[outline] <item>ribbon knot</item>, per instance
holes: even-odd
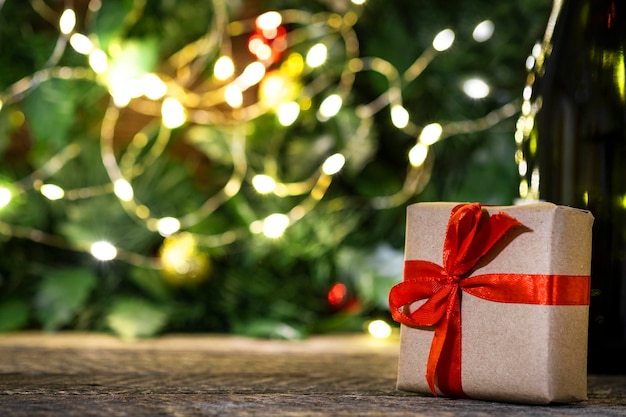
[[[404,280],[393,287],[389,295],[389,304],[393,319],[408,326],[435,328],[427,364],[426,379],[432,394],[437,395],[435,383],[443,394],[452,396],[467,397],[462,388],[461,375],[461,298],[462,291],[493,302],[557,305],[588,305],[590,288],[589,275],[579,276],[524,274],[486,274],[471,276],[472,271],[480,259],[492,249],[510,229],[523,224],[502,211],[491,216],[477,203],[456,205],[453,209],[449,219],[443,246],[443,266],[425,260],[406,260],[404,267]]]
[[[459,286],[460,277],[456,275],[449,275],[446,277],[445,284],[448,285],[452,285],[458,288]]]

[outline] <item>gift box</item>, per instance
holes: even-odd
[[[402,323],[397,389],[427,394],[533,404],[586,400],[587,380],[587,344],[592,215],[586,211],[542,202],[518,206],[482,207],[478,204],[420,203],[408,206],[404,279],[392,288],[389,298],[393,318]]]

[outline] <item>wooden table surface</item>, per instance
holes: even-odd
[[[260,341],[231,336],[168,336],[136,342],[124,342],[107,335],[70,333],[64,334],[20,333],[0,336],[0,417],[143,416],[405,416],[626,416],[626,376],[589,376],[589,401],[567,405],[533,406],[427,397],[395,390],[398,340],[379,341],[365,335],[313,337],[304,341]]]

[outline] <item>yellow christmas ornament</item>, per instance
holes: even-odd
[[[179,286],[195,285],[202,282],[208,278],[211,269],[210,260],[207,254],[199,251],[196,240],[192,234],[188,233],[179,233],[166,237],[160,249],[160,256],[165,280],[172,285]]]

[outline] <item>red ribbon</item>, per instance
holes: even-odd
[[[406,325],[421,327],[435,327],[427,367],[426,378],[431,392],[436,396],[435,381],[443,395],[462,397],[467,397],[462,388],[461,377],[461,291],[495,302],[552,305],[587,305],[589,301],[589,276],[542,275],[532,274],[485,274],[468,277],[476,264],[507,232],[522,223],[505,213],[500,212],[490,216],[478,203],[457,205],[452,211],[447,227],[443,250],[443,267],[431,262],[420,260],[405,260],[404,280],[392,288],[389,295],[389,303],[393,319]],[[404,307],[421,300],[427,301],[413,312],[408,312]]]

